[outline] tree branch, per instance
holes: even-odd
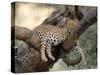
[[[71,50],[69,49],[73,48],[74,45],[76,45],[76,41],[78,40],[80,36],[83,32],[97,21],[97,11],[96,10],[98,9],[94,8],[96,9],[92,9],[86,13],[86,15],[82,18],[80,22],[78,22],[78,23],[74,28],[70,30],[71,32],[71,34],[67,37],[70,38],[63,43],[63,46],[65,50]],[[66,44],[67,44],[67,45],[66,46]]]

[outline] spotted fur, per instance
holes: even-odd
[[[44,61],[48,61],[47,56],[46,58],[46,53],[47,55],[50,59],[55,60],[54,56],[51,54],[51,47],[54,46],[55,46],[61,43],[66,39],[67,39],[68,33],[68,32],[67,28],[61,27],[63,28],[59,27],[50,25],[40,25],[36,27],[33,31],[38,35],[39,35],[41,42],[41,47],[40,51],[42,60]]]

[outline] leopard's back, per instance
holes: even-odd
[[[43,39],[47,39],[46,42],[47,40],[50,44],[54,45],[57,45],[62,42],[62,41],[66,39],[67,35],[66,36],[67,30],[67,29],[56,27],[58,26],[46,25],[41,25],[37,26],[34,30],[34,31],[37,35],[38,34],[42,42]]]

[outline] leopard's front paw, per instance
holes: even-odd
[[[56,58],[52,56],[51,58],[54,62],[55,59]]]
[[[46,56],[44,55],[42,55],[41,58],[43,61],[47,62],[48,60]]]

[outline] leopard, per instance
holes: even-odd
[[[44,61],[48,61],[48,60],[47,56],[54,61],[55,59],[56,58],[52,55],[51,50],[52,46],[56,46],[63,42],[65,40],[69,38],[67,38],[70,33],[70,32],[66,27],[62,27],[51,25],[40,25],[36,27],[33,29],[33,32],[39,36],[40,40],[41,48],[40,47],[41,59]]]

